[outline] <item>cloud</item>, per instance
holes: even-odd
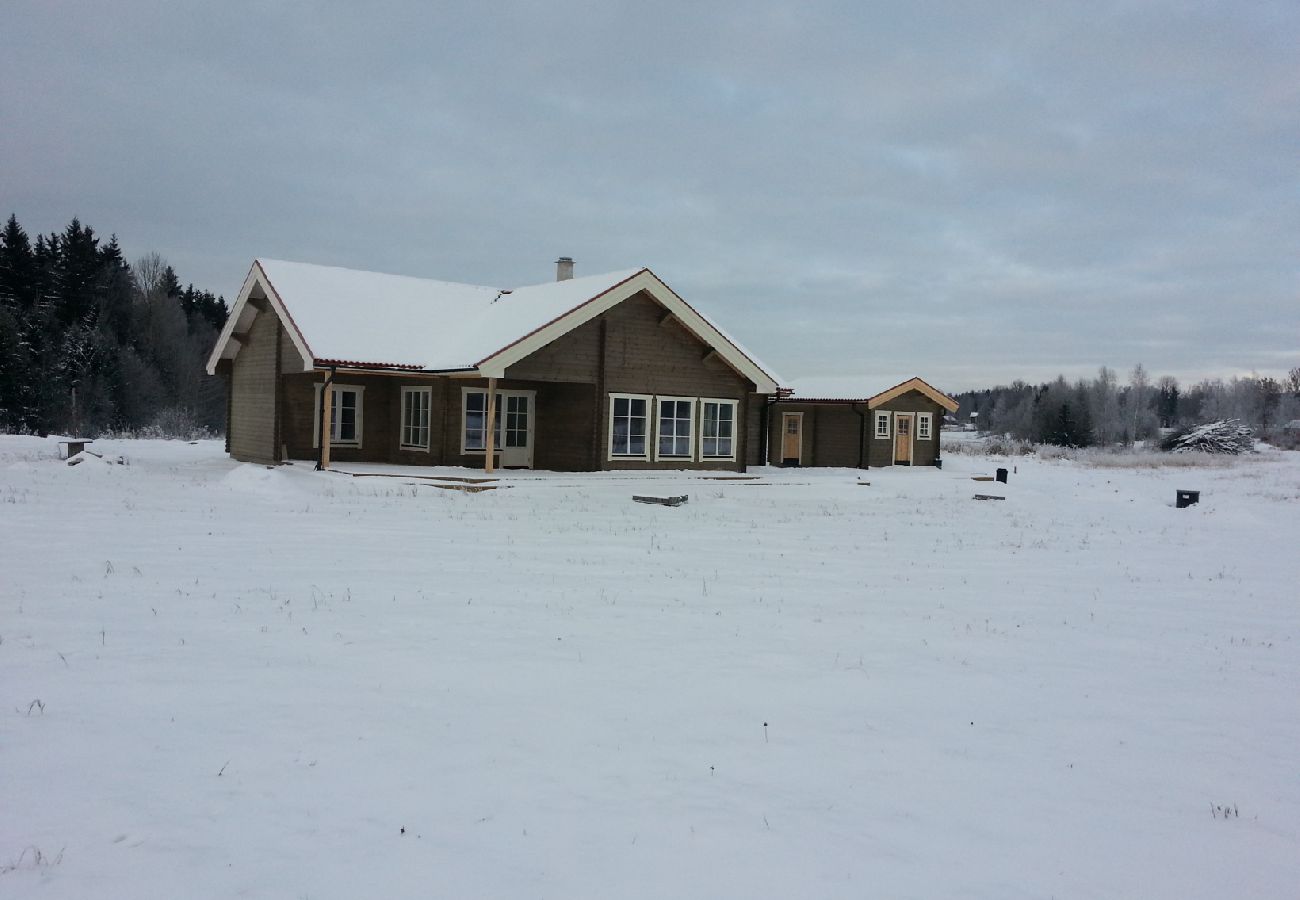
[[[1300,18],[1293,4],[910,5],[893,9],[856,3],[656,4],[321,4],[300,2],[92,6],[18,2],[0,39],[0,196],[30,230],[60,229],[72,215],[120,236],[129,253],[157,249],[195,283],[232,294],[256,254],[484,283],[521,284],[547,279],[555,255],[572,254],[587,273],[646,263],[787,375],[924,376],[953,390],[1040,373],[1091,374],[1100,363],[1191,376],[1289,368],[1300,329],[1294,237],[1300,230],[1295,178]]]

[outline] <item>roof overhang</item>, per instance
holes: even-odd
[[[314,357],[306,341],[270,280],[262,269],[260,262],[255,260],[250,269],[207,362],[206,370],[209,375],[215,374],[218,362],[223,359],[232,359],[239,353],[242,343],[239,338],[247,334],[257,316],[262,313],[257,302],[263,300],[285,325],[285,329],[300,358],[301,371],[311,371],[314,367]]]
[[[688,330],[715,352],[719,358],[740,375],[754,384],[756,393],[774,393],[778,390],[775,378],[700,314],[648,269],[642,270],[531,332],[477,363],[478,372],[485,377],[504,377],[507,368],[638,293],[645,292],[669,311]]]
[[[873,409],[907,393],[914,391],[919,392],[950,412],[955,412],[959,406],[956,400],[941,392],[918,377],[914,377],[872,397],[867,400],[868,407]]]

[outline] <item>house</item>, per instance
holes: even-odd
[[[767,460],[770,464],[870,468],[898,465],[941,466],[940,431],[945,413],[956,412],[957,402],[916,376],[869,397],[851,385],[827,385],[823,383],[798,383],[773,401],[769,415]]]
[[[254,261],[208,362],[208,372],[228,379],[227,450],[238,460],[268,463],[297,459],[352,461],[564,470],[657,469],[743,470],[760,458],[762,414],[778,380],[763,364],[645,268],[582,278],[572,278],[573,260],[558,260],[557,281],[509,290],[273,260]]]
[[[272,260],[254,261],[209,360],[208,372],[228,380],[227,451],[238,460],[272,464],[292,459],[314,459],[323,467],[334,461],[568,470],[673,469],[743,471],[750,465],[881,466],[938,464],[941,415],[956,403],[918,378],[872,396],[850,390],[833,396],[784,391],[772,370],[646,268],[578,278],[568,257],[558,260],[555,282],[503,289]]]

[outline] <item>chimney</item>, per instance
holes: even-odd
[[[557,271],[556,280],[559,281],[571,280],[574,276],[574,261],[571,257],[563,256],[556,261]]]

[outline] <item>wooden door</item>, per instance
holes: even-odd
[[[782,449],[781,460],[784,465],[800,465],[802,461],[802,413],[782,413]]]
[[[895,454],[894,458],[895,464],[910,465],[912,460],[912,428],[914,419],[912,415],[895,414]]]

